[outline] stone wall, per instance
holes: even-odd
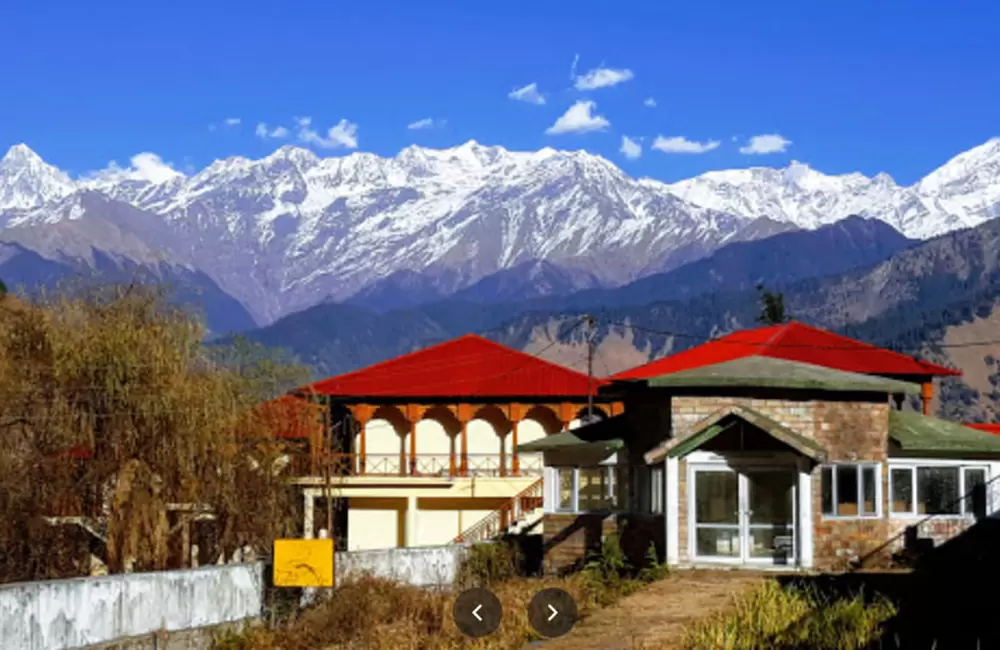
[[[814,440],[825,448],[830,462],[875,461],[884,463],[887,456],[889,403],[885,402],[853,401],[765,399],[745,397],[699,397],[673,396],[670,405],[675,435],[682,437],[689,435],[692,427],[705,418],[727,407],[742,406],[767,416],[799,434]],[[820,467],[812,471],[814,527],[814,564],[820,568],[838,566],[864,555],[884,544],[902,527],[890,522],[887,518],[828,520],[822,518],[821,501]],[[682,561],[688,559],[687,465],[683,460],[679,464],[679,553]],[[887,473],[883,464],[882,481],[882,495],[885,502],[888,494]],[[888,504],[884,502],[882,512],[888,512]]]
[[[664,517],[657,515],[620,514],[574,514],[548,513],[543,516],[543,566],[546,573],[561,573],[581,568],[590,554],[600,552],[603,539],[606,535],[614,533],[619,535],[622,549],[631,565],[636,568],[642,568],[651,543],[655,546],[658,558],[662,560],[665,556]]]

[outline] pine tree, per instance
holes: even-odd
[[[789,320],[785,311],[784,298],[782,293],[768,291],[763,284],[758,284],[756,288],[760,294],[761,312],[757,319],[758,322],[768,325],[772,325],[784,323]]]

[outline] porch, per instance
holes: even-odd
[[[326,406],[322,425],[315,428],[291,459],[293,474],[300,477],[405,477],[409,478],[540,477],[543,472],[542,453],[523,452],[518,445],[538,441],[579,426],[588,406],[580,402],[538,403],[512,402],[440,404],[389,403],[379,404],[334,403]],[[622,403],[603,403],[594,406],[595,415],[605,418],[623,412]]]

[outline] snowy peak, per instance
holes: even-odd
[[[55,167],[46,163],[34,151],[24,144],[13,145],[0,161],[0,210],[13,209],[29,209],[60,198],[72,192],[75,186],[67,175]]]
[[[981,188],[983,185],[1000,183],[1000,138],[993,138],[985,143],[960,154],[929,174],[917,184],[917,188],[923,193],[935,193],[948,192],[961,189],[961,185],[974,185]]]
[[[912,187],[900,187],[889,175],[825,174],[798,160],[781,169],[763,167],[715,171],[672,184],[632,178],[607,159],[581,150],[514,151],[472,140],[450,148],[406,147],[390,158],[363,152],[324,158],[308,149],[287,145],[259,159],[232,157],[217,161],[188,177],[150,153],[134,155],[126,168],[113,165],[96,175],[74,181],[23,145],[15,145],[0,161],[0,223],[90,233],[86,241],[112,240],[110,225],[95,239],[99,218],[109,218],[124,235],[118,250],[177,250],[265,322],[330,297],[340,301],[404,270],[422,276],[433,270],[426,290],[461,290],[500,272],[512,291],[548,291],[563,285],[619,284],[696,259],[732,242],[756,239],[789,229],[815,229],[853,215],[880,220],[909,237],[923,239],[1000,216],[1000,140],[994,139],[958,156]]]

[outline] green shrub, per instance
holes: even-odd
[[[651,542],[647,551],[645,559],[645,564],[639,573],[638,578],[641,582],[649,583],[663,579],[669,574],[669,568],[665,562],[660,562],[656,549],[655,544]]]
[[[499,541],[475,544],[470,547],[469,552],[459,566],[457,581],[459,586],[464,588],[477,587],[487,587],[517,577],[521,560],[520,553],[515,543],[504,540]]]

